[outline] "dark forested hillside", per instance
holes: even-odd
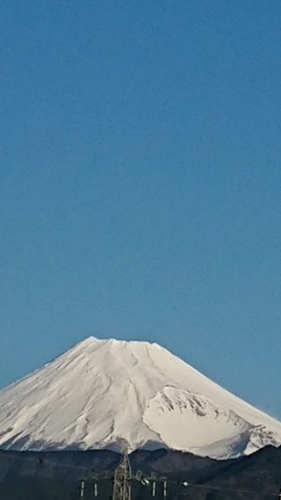
[[[149,477],[154,473],[158,479],[156,483],[155,499],[163,498],[163,482],[165,477],[167,482],[167,499],[174,500],[182,499],[205,500],[244,500],[248,499],[263,500],[278,499],[281,482],[281,448],[267,447],[250,456],[233,460],[217,461],[185,453],[163,450],[151,452],[138,450],[129,456],[133,472],[141,470],[144,477]],[[94,483],[97,484],[98,499],[111,499],[113,487],[113,473],[120,460],[120,455],[111,451],[65,452],[16,452],[0,450],[0,498],[7,500],[77,500],[80,494],[81,480],[85,480],[84,500],[94,499]],[[132,481],[132,500],[142,500],[152,498],[152,481],[145,485],[138,481]]]

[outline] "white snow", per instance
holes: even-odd
[[[0,392],[0,447],[6,449],[98,449],[106,447],[119,450],[126,447],[132,450],[141,447],[166,447],[219,458],[231,457],[250,453],[268,444],[281,445],[281,423],[241,400],[207,378],[159,345],[145,342],[130,342],[111,340],[100,340],[90,337],[39,370]]]

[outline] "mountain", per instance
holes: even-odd
[[[90,337],[42,368],[0,392],[0,445],[1,449],[22,450],[65,450],[108,449],[119,451],[126,447],[131,451],[138,448],[152,449],[163,448],[186,451],[202,456],[217,458],[235,457],[249,454],[269,444],[276,446],[281,445],[281,423],[238,398],[222,388],[165,349],[156,344],[110,340],[100,340]]]

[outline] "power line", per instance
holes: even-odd
[[[132,478],[131,467],[127,449],[123,453],[121,462],[115,470],[114,476],[113,495],[113,500],[131,500],[131,482]]]

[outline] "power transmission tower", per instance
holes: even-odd
[[[113,499],[114,500],[131,500],[131,468],[127,450],[125,450],[122,456],[122,460],[119,465],[116,469],[114,475]]]

